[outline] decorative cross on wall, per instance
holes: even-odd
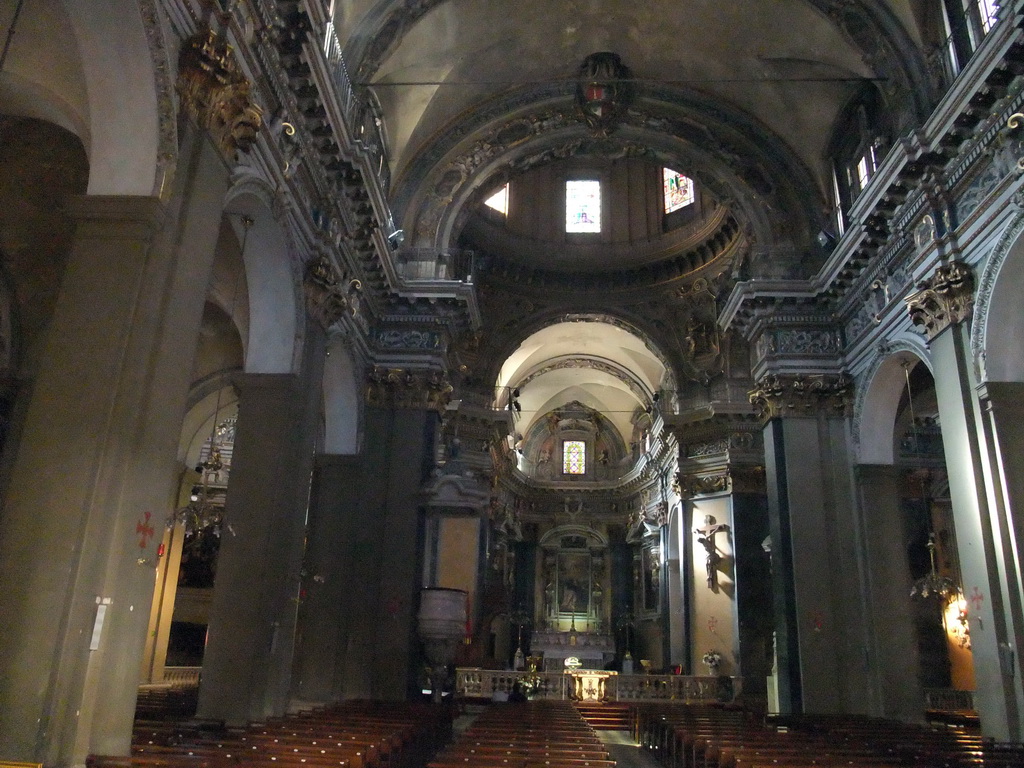
[[[155,532],[153,527],[150,522],[152,512],[146,511],[143,516],[136,524],[136,534],[140,536],[139,543],[140,550],[147,547],[149,539],[152,538]]]

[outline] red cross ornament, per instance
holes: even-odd
[[[146,511],[136,525],[136,534],[139,535],[139,549],[146,549],[149,539],[153,537],[155,531],[150,521],[152,515],[150,511]]]
[[[984,596],[980,591],[978,587],[974,585],[972,592],[968,597],[969,602],[971,603],[975,612],[979,612],[984,600]]]

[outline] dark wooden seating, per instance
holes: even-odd
[[[312,710],[239,728],[229,729],[206,723],[170,723],[141,720],[136,722],[132,747],[132,765],[149,768],[235,768],[242,766],[285,768],[420,768],[451,733],[451,712],[447,708],[413,704],[368,702],[347,702],[331,708]]]
[[[967,729],[951,727],[927,727],[868,717],[843,715],[800,715],[774,716],[758,719],[741,712],[705,706],[663,705],[642,707],[638,712],[636,730],[644,747],[667,768],[803,768],[808,765],[829,768],[895,768],[899,766],[920,766],[924,768],[951,768],[1024,766],[1024,744],[998,744]]]
[[[495,705],[480,715],[467,731],[430,762],[429,768],[614,768],[615,764],[591,727],[569,702],[539,701],[523,703]]]

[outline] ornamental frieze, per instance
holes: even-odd
[[[697,496],[728,492],[730,488],[730,481],[727,473],[711,475],[690,475],[679,473],[676,478],[679,495],[683,499],[689,499]]]
[[[758,339],[756,349],[758,358],[762,359],[769,355],[791,355],[832,356],[840,353],[842,346],[839,331],[831,329],[781,329],[766,332]]]
[[[255,141],[262,124],[262,110],[252,99],[250,83],[235,61],[232,50],[226,39],[206,27],[184,41],[179,54],[177,87],[182,110],[201,128],[208,131],[218,148],[229,161],[236,161],[238,152],[247,153]]]
[[[963,262],[955,261],[947,265],[937,268],[933,276],[918,283],[918,290],[904,300],[910,313],[912,324],[930,340],[950,326],[967,320],[973,311],[975,280],[972,268]]]
[[[762,378],[755,388],[749,392],[749,401],[756,409],[761,419],[765,421],[776,417],[797,416],[848,416],[852,408],[853,396],[853,383],[851,378],[845,374],[835,375],[781,375],[769,374]]]
[[[396,368],[375,367],[367,373],[366,401],[369,406],[409,409],[443,411],[450,401],[453,388],[442,371],[436,370],[425,371]]]

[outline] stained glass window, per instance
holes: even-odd
[[[692,179],[668,168],[663,168],[664,210],[666,214],[687,206],[694,202],[694,184]]]
[[[504,215],[508,214],[509,188],[509,184],[505,184],[502,188],[485,200],[485,205],[495,210]]]
[[[566,184],[566,232],[601,232],[601,197],[600,182],[596,180],[568,180]]]
[[[563,444],[563,472],[566,474],[585,474],[585,443],[582,441],[565,441]]]

